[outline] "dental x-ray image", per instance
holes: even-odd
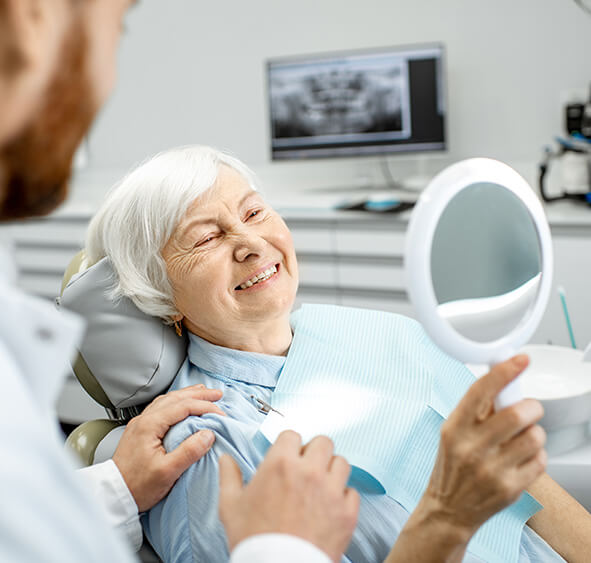
[[[408,76],[406,61],[399,58],[383,56],[357,59],[348,59],[304,65],[283,65],[270,74],[270,97],[273,135],[274,139],[305,137],[317,137],[324,142],[333,136],[378,134],[381,138],[385,132],[389,138],[405,139],[411,135]]]

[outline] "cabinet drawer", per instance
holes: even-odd
[[[340,304],[340,300],[336,290],[327,288],[314,288],[300,287],[296,296],[295,304],[293,309],[296,310],[303,304],[327,304],[336,305]]]
[[[366,262],[354,263],[340,262],[337,266],[338,283],[339,287],[346,288],[351,288],[376,289],[394,291],[405,291],[405,278],[404,271],[401,264],[391,263],[370,263]]]
[[[307,253],[330,254],[334,253],[334,244],[332,238],[332,232],[328,229],[308,229],[296,228],[291,230],[296,253]]]
[[[323,261],[311,261],[303,260],[299,261],[299,274],[300,286],[327,287],[336,288],[337,284],[337,273],[334,262],[328,257]]]
[[[50,248],[41,248],[32,246],[30,247],[18,248],[16,254],[16,260],[18,268],[20,272],[52,272],[61,276],[75,254],[74,250],[67,248]]]
[[[19,225],[15,225],[12,229],[10,233],[17,247],[22,243],[45,245],[58,244],[70,247],[82,247],[85,239],[87,227],[87,223],[83,222],[77,222],[40,221]]]
[[[61,289],[62,275],[54,274],[44,275],[46,274],[24,274],[18,278],[18,286],[23,290],[34,295],[50,299],[53,299],[59,295]]]
[[[404,243],[405,233],[401,231],[369,230],[348,230],[340,229],[335,232],[336,250],[338,254],[343,255],[376,256],[385,256],[402,257],[404,250]]]

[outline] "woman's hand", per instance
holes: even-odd
[[[442,519],[470,536],[490,517],[518,499],[521,493],[545,471],[547,456],[543,448],[546,438],[544,430],[536,423],[543,417],[543,408],[537,400],[525,399],[498,412],[494,412],[494,399],[501,389],[520,374],[529,363],[527,356],[521,355],[493,367],[489,373],[474,383],[442,427],[439,450],[429,484],[421,503]]]
[[[223,393],[219,390],[206,388],[201,384],[174,391],[160,396],[147,406],[141,414],[129,421],[113,456],[113,460],[117,466],[138,507],[139,513],[148,510],[166,495],[183,472],[207,453],[213,444],[215,437],[211,430],[202,430],[190,436],[175,449],[169,453],[165,451],[162,441],[170,427],[191,415],[201,415],[207,413],[226,414],[212,402],[220,399]]]
[[[521,355],[496,366],[487,374],[473,384],[442,427],[439,450],[429,484],[418,505],[409,518],[385,562],[388,563],[408,562],[425,563],[434,561],[461,562],[470,538],[487,519],[518,499],[521,493],[543,473],[546,464],[545,431],[535,423],[544,415],[540,402],[530,399],[523,400],[498,412],[494,412],[494,400],[503,387],[518,376],[528,364],[528,357]]]
[[[230,550],[243,540],[253,535],[265,533],[282,533],[294,535],[310,542],[322,550],[335,562],[340,561],[342,554],[347,548],[356,525],[360,499],[356,491],[346,487],[351,468],[344,458],[333,455],[333,444],[331,440],[321,436],[315,438],[302,449],[300,435],[292,431],[284,431],[278,438],[267,454],[250,483],[244,488],[240,470],[235,461],[227,455],[220,457],[220,496],[219,503],[220,517],[226,529]]]

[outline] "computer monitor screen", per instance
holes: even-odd
[[[366,51],[270,60],[267,64],[272,154],[272,159],[291,159],[324,157],[370,155],[400,152],[445,150],[445,94],[444,90],[443,47],[439,44]]]

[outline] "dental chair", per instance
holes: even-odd
[[[126,422],[141,412],[152,399],[168,389],[186,356],[187,340],[179,337],[172,328],[163,324],[161,320],[144,314],[127,297],[114,301],[109,295],[116,277],[107,257],[88,269],[84,251],[80,251],[72,260],[65,273],[58,305],[81,315],[87,322],[86,335],[72,367],[75,375],[87,393],[106,410],[107,418],[85,422],[74,430],[67,439],[67,444],[78,456],[85,466],[111,458]]]
[[[56,300],[58,307],[74,311],[88,322],[85,338],[72,365],[74,373],[84,389],[94,400],[105,408],[107,418],[84,422],[68,436],[65,446],[75,452],[84,466],[104,461],[112,457],[127,422],[142,411],[155,397],[168,389],[186,357],[187,343],[186,337],[179,337],[172,327],[165,325],[161,320],[143,313],[127,298],[114,300],[109,296],[116,276],[108,259],[105,258],[88,268],[84,250],[73,258],[65,273],[60,296]],[[139,557],[146,562],[160,561],[145,541]]]

